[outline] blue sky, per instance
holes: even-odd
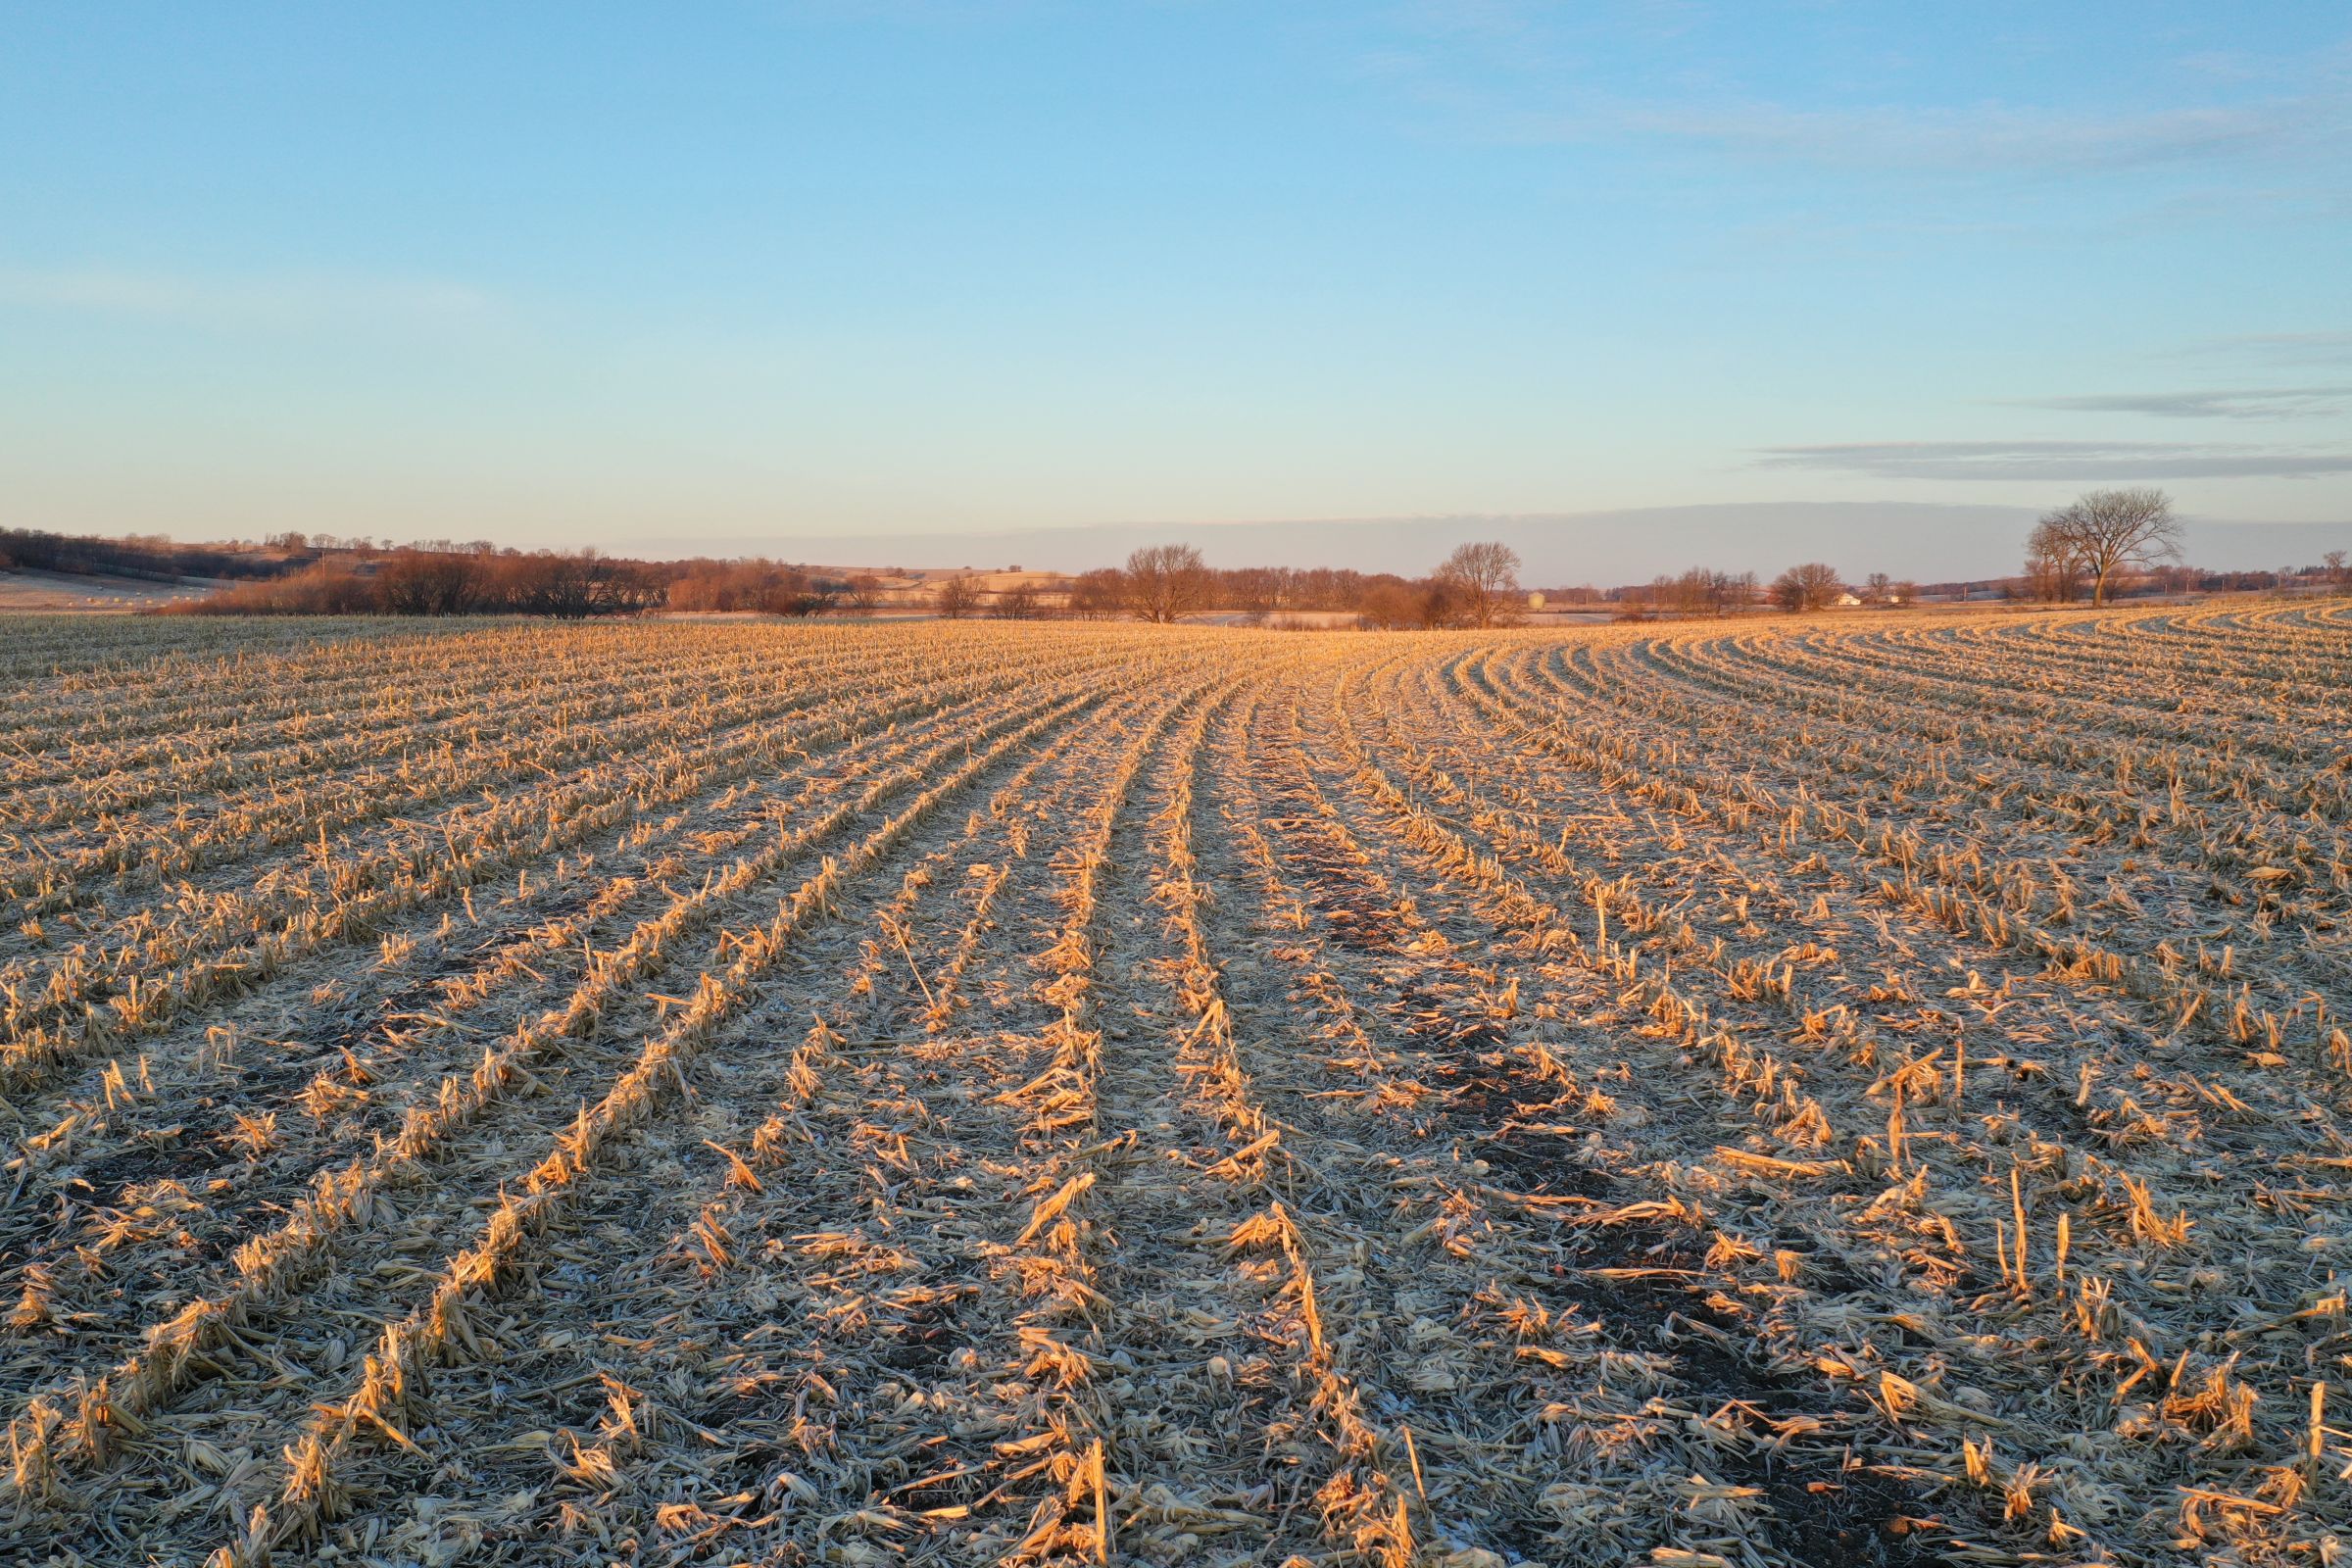
[[[948,533],[1101,523],[1538,514],[1739,501],[1924,501],[2043,506],[2097,482],[2160,482],[2208,519],[2352,519],[2352,13],[2333,5],[959,4],[832,2],[748,6],[9,7],[0,75],[0,514],[21,525],[213,536],[288,528],[661,550],[666,542]]]

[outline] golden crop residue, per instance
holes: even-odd
[[[2208,607],[1375,636],[1041,623],[471,625],[1,621],[0,1100],[9,1115],[0,1244],[8,1557],[189,1562],[1366,1564],[2327,1561],[2352,1505],[2344,1240],[2352,1200],[2352,606],[2220,602]]]

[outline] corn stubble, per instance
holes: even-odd
[[[56,1563],[981,1563],[1305,1564],[2328,1563],[2352,1508],[2346,1299],[2352,607],[2224,603],[2204,609],[1384,637],[1031,626],[414,626],[16,621],[0,627],[1,1119],[6,1119],[0,1558]]]

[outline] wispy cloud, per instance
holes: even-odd
[[[2131,394],[2089,395],[2008,401],[2008,406],[2039,408],[2067,412],[2138,415],[2178,418],[2279,419],[2333,413],[2343,408],[2352,395],[2352,384],[2286,388],[2237,389]]]
[[[2198,341],[2177,351],[2182,357],[2234,359],[2283,365],[2328,365],[2352,363],[2352,330],[2313,330],[2276,333],[2243,334]]]
[[[204,325],[255,326],[291,330],[328,325],[451,323],[481,319],[495,313],[495,300],[477,288],[441,280],[328,274],[294,274],[270,278],[222,278],[89,268],[62,270],[0,270],[0,307],[135,317]]]
[[[1754,90],[1726,75],[1665,74],[1652,92],[1627,89],[1642,69],[1625,69],[1573,24],[1557,26],[1547,9],[1506,0],[1478,0],[1477,4],[1413,6],[1406,34],[1357,55],[1358,68],[1401,96],[1485,137],[1519,142],[1635,141],[1776,161],[1848,168],[1965,173],[2102,172],[2169,165],[2241,165],[2252,159],[2307,157],[2352,145],[2352,77],[2338,49],[2305,61],[2216,57],[2183,66],[2204,83],[2200,101],[2094,109],[1989,98],[1957,104],[1847,98],[1815,105]],[[1684,7],[1672,7],[1658,17],[1680,30],[1691,24]]]
[[[1944,480],[2134,480],[2217,477],[2266,478],[2302,477],[2352,472],[2352,452],[2299,452],[2222,443],[2021,440],[2017,441],[1925,441],[1847,443],[1768,448],[1758,456],[1758,466],[1849,472],[1886,478]]]
[[[1813,110],[1763,101],[1718,105],[1619,106],[1588,123],[1730,151],[1822,163],[1970,172],[2113,170],[2283,151],[2328,140],[2344,129],[2344,107],[2328,99],[2302,99],[2252,107],[2193,108],[2134,114],[2091,115],[1993,103],[1965,108],[1860,107]],[[1564,115],[1549,122],[1563,134],[1576,134],[1581,117]]]

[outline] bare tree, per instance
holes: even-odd
[[[1358,607],[1359,623],[1367,627],[1394,629],[1413,626],[1420,622],[1423,596],[1411,586],[1400,582],[1384,582],[1375,584],[1362,593]]]
[[[1862,596],[1867,603],[1876,606],[1884,606],[1898,599],[1891,576],[1884,571],[1872,572],[1864,581]]]
[[[959,619],[968,617],[976,612],[978,596],[969,576],[957,574],[944,578],[932,596],[933,609],[941,618]]]
[[[2064,603],[2079,598],[2082,566],[2080,547],[2059,515],[2053,514],[2039,518],[2028,540],[2025,567],[2026,587],[2033,597]]]
[[[2324,558],[2326,579],[2330,585],[2340,587],[2352,582],[2352,567],[2347,567],[2347,552],[2339,549],[2327,552]]]
[[[860,614],[871,613],[881,602],[882,584],[879,578],[871,574],[860,573],[851,577],[847,584],[847,599],[850,606]]]
[[[1474,609],[1467,593],[1458,582],[1441,572],[1415,586],[1418,593],[1418,624],[1425,629],[1467,626],[1476,624]]]
[[[1747,610],[1753,598],[1754,580],[1752,573],[1732,574],[1694,566],[1677,576],[1659,575],[1646,591],[1646,597],[1660,609],[1690,617],[1720,616]]]
[[[1124,611],[1128,597],[1124,575],[1117,567],[1100,567],[1082,573],[1073,583],[1068,598],[1068,611],[1075,617],[1088,619],[1115,618]]]
[[[1198,549],[1184,544],[1141,548],[1132,553],[1124,569],[1129,606],[1140,619],[1155,623],[1170,623],[1206,605],[1211,579]]]
[[[999,592],[989,612],[997,619],[1027,620],[1044,618],[1049,612],[1036,586],[1025,582],[1019,582]]]
[[[1807,563],[1788,568],[1776,579],[1772,587],[1775,602],[1791,613],[1823,609],[1833,603],[1844,588],[1836,568],[1821,563]]]
[[[1244,611],[1255,621],[1262,621],[1269,612],[1285,607],[1283,603],[1286,573],[1279,567],[1245,567],[1221,572],[1222,597],[1234,608]]]
[[[482,592],[481,574],[472,559],[453,553],[412,549],[393,553],[374,576],[378,599],[388,612],[400,614],[464,614],[478,606]]]
[[[1478,542],[1459,545],[1436,572],[1435,580],[1463,621],[1484,629],[1513,618],[1519,594],[1518,573],[1522,560],[1506,545],[1496,542]]]
[[[2091,578],[2093,606],[2103,606],[2112,580],[2121,569],[2179,560],[2181,528],[2166,493],[2153,487],[2088,491],[2067,507],[2044,516],[2036,527],[2034,542],[2069,550],[2080,569]]]
[[[2042,517],[2029,536],[2025,565],[2025,589],[2032,598],[2069,604],[2080,596],[2084,566],[2081,545],[2058,514]]]

